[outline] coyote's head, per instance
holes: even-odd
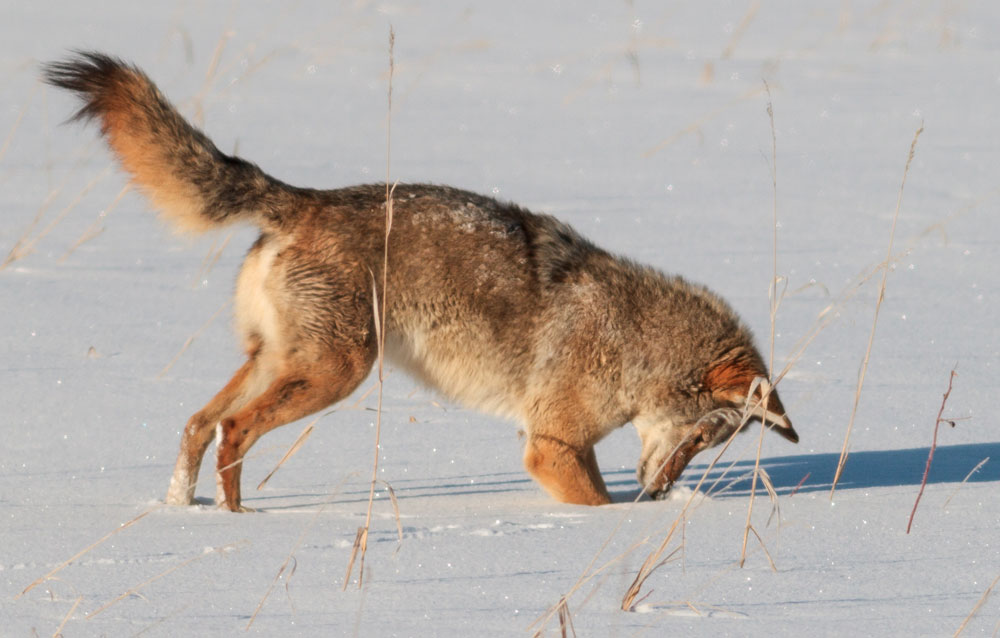
[[[653,498],[663,498],[693,457],[700,451],[723,443],[751,422],[762,422],[790,441],[798,443],[798,437],[773,386],[768,382],[766,370],[759,355],[753,349],[741,349],[723,356],[709,367],[701,383],[690,392],[674,393],[657,412],[644,415],[634,420],[642,442],[642,452],[637,471],[638,481]]]

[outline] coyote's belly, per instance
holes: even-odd
[[[436,330],[409,330],[404,333],[388,333],[386,340],[386,355],[390,362],[404,370],[422,383],[437,390],[446,396],[468,407],[520,421],[524,420],[522,405],[524,382],[523,375],[518,375],[512,368],[518,362],[505,359],[503,350],[488,337],[482,335],[472,336],[468,330],[458,331],[440,329]]]

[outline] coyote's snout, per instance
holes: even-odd
[[[727,439],[750,419],[764,420],[789,441],[799,440],[777,395],[764,380],[769,376],[750,334],[727,304],[709,290],[606,253],[554,218],[451,187],[401,184],[394,190],[386,290],[382,290],[385,188],[374,184],[325,191],[294,187],[265,174],[256,165],[220,152],[204,134],[189,125],[139,69],[100,53],[84,53],[45,68],[48,83],[76,92],[84,102],[76,117],[96,120],[123,167],[164,216],[183,230],[201,231],[237,221],[258,226],[262,232],[245,259],[236,285],[235,316],[248,359],[223,389],[187,422],[166,500],[172,504],[191,504],[202,457],[218,432],[217,503],[240,511],[240,476],[245,453],[265,432],[325,408],[349,395],[369,373],[377,352],[372,296],[386,303],[386,355],[393,363],[458,402],[520,421],[528,435],[523,460],[530,474],[559,501],[595,505],[610,501],[594,455],[594,444],[624,423],[634,422],[643,443],[637,478],[651,495],[664,495],[696,453]]]

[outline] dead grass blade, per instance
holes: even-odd
[[[384,484],[387,489],[393,509],[395,521],[397,525],[398,539],[397,547],[393,554],[398,554],[398,553],[402,546],[403,538],[403,531],[401,523],[401,519],[398,502],[394,489],[387,481],[381,480],[379,481]]]
[[[234,1],[227,23],[227,28],[223,29],[212,55],[202,86],[197,95],[193,98],[194,108],[193,119],[199,127],[204,127],[204,99],[210,91],[212,82],[217,72],[225,46],[235,33],[232,28],[237,4]]]
[[[132,184],[128,183],[122,188],[109,206],[99,212],[98,217],[65,252],[58,260],[60,263],[66,260],[78,247],[100,235],[103,231],[103,228],[99,229],[97,228],[118,205],[124,197],[132,188]]]
[[[953,381],[957,374],[954,368],[950,372],[948,387],[943,396],[942,402],[935,422],[932,441],[925,467],[920,487],[912,510],[908,522],[906,533],[909,534],[912,526],[914,517],[926,485],[933,457],[936,450],[938,431],[942,422],[947,423],[954,427],[955,422],[942,417],[949,396],[952,390]]]
[[[210,318],[189,337],[186,340],[180,349],[165,367],[157,374],[157,378],[162,378],[176,363],[195,339],[199,337],[218,317],[230,304],[232,300],[227,300]]]
[[[768,97],[766,109],[769,120],[772,144],[771,171],[773,196],[772,211],[772,230],[773,234],[772,253],[772,280],[769,289],[769,360],[768,367],[772,376],[770,380],[759,379],[755,381],[748,394],[748,406],[758,386],[762,393],[763,412],[766,416],[770,394],[772,390],[774,363],[776,320],[779,304],[777,254],[778,256],[778,197],[777,172],[776,129],[769,85],[764,81],[764,88]],[[761,480],[768,492],[772,505],[772,511],[768,518],[768,524],[775,514],[778,510],[777,495],[765,470],[759,466],[765,432],[768,428],[768,420],[765,415],[761,420],[754,465],[739,563],[741,568],[745,565],[748,539],[751,532],[757,538],[773,569],[777,569],[762,539],[752,525],[752,515],[756,498],[757,481]],[[747,25],[759,7],[753,6],[745,19]],[[742,420],[747,421],[747,413]]]
[[[31,105],[41,85],[41,80],[36,80],[23,106],[19,112],[4,142],[0,148],[0,160],[1,162],[9,148],[16,132],[20,125],[24,116]]]
[[[217,240],[214,238],[210,248],[202,262],[201,266],[193,282],[193,287],[197,287],[202,280],[208,275],[218,262],[233,236],[233,232],[231,230],[217,248]]]
[[[964,630],[973,617],[977,614],[979,610],[986,601],[994,588],[1000,580],[1000,575],[998,575],[986,590],[968,615],[964,620],[953,635],[953,638],[957,638]]]
[[[28,228],[17,241],[0,266],[0,271],[14,261],[24,258],[32,252],[37,244],[55,228],[83,199],[96,185],[111,173],[112,165],[108,164],[100,173],[84,186],[71,202],[64,207],[47,226],[32,238],[28,238],[31,232],[41,220],[48,207],[54,200],[56,195],[61,191],[61,187],[55,189],[48,195]]]
[[[733,30],[730,39],[721,55],[721,59],[729,59],[742,37],[745,33],[758,12],[761,4],[759,0],[755,0],[748,9],[738,26]]]
[[[810,476],[812,472],[807,472],[791,491],[788,495],[790,497],[795,495]]]
[[[257,486],[258,491],[262,489],[283,464],[295,454],[302,446],[314,430],[314,426],[322,416],[326,416],[329,412],[316,418],[307,425],[293,443],[276,465]]]
[[[390,24],[388,49],[389,54],[386,159],[386,191],[382,281],[382,297],[380,305],[377,286],[373,278],[373,310],[375,322],[377,349],[378,389],[372,474],[364,526],[358,529],[342,588],[346,589],[356,558],[359,558],[358,577],[358,589],[363,587],[365,558],[373,508],[379,460],[384,381],[384,348],[389,244],[393,215],[393,196],[396,185],[390,185],[392,95],[394,72],[394,52],[395,34],[393,28]]]
[[[565,595],[559,601],[555,607],[559,625],[560,634],[561,638],[567,638],[571,635],[575,637],[576,633],[572,623],[572,618]],[[533,634],[533,638],[542,638],[544,630],[544,625]]]
[[[224,553],[235,549],[242,545],[248,545],[249,541],[244,540],[235,543],[231,543],[224,546],[211,548],[207,551],[191,557],[168,569],[127,590],[113,600],[107,602],[84,617],[88,620],[101,613],[118,602],[132,595],[138,595],[139,590],[174,572],[215,553]]]
[[[268,588],[255,609],[245,629],[247,632],[251,628],[257,616],[283,573],[289,569],[289,564],[295,561],[294,555],[304,541],[308,534],[315,526],[319,520],[320,515],[324,512],[326,508],[336,497],[347,480],[355,475],[350,473],[337,484],[327,500],[319,507],[308,524],[301,533],[286,557]],[[287,592],[287,578],[291,577],[295,570],[293,565],[286,580],[286,594]]]
[[[0,265],[0,270],[4,269],[11,263],[26,256],[28,252],[21,248],[27,241],[31,233],[44,216],[48,209],[58,196],[61,191],[61,186],[50,191],[39,207],[34,217],[31,222],[8,253],[4,260]]]
[[[714,119],[734,107],[747,100],[753,99],[762,93],[764,89],[758,87],[754,87],[738,96],[724,105],[713,110],[698,118],[660,143],[648,149],[642,153],[642,158],[648,158],[671,145],[686,135],[699,130],[708,122]]]
[[[882,275],[878,296],[876,301],[872,326],[858,379],[853,405],[842,449],[830,492],[830,499],[832,500],[838,483],[841,477],[848,455],[849,440],[852,432],[874,340],[881,305],[884,299],[887,280],[892,262],[892,255],[895,232],[900,211],[907,177],[915,152],[917,141],[924,129],[922,124],[913,137],[905,165],[891,227],[886,259],[881,265]]]
[[[756,486],[759,478],[768,492],[772,505],[772,510],[768,519],[768,523],[778,510],[777,494],[764,468],[760,467],[760,459],[764,435],[768,427],[768,422],[766,416],[761,420],[761,426],[758,441],[752,478],[747,515],[743,537],[739,565],[742,569],[745,563],[748,539],[751,532],[756,536],[769,560],[772,568],[776,571],[774,563],[760,536],[752,526],[752,514],[756,498]],[[763,396],[760,402],[763,403],[764,413],[766,415],[769,397],[773,389],[765,379],[758,379],[751,387],[748,395],[747,410],[744,416],[744,422],[749,418],[751,398],[756,390],[755,385],[759,385]]]
[[[15,598],[15,600],[20,598],[36,586],[49,579],[80,558],[105,542],[112,537],[138,522],[149,514],[159,509],[165,505],[159,504],[146,510],[135,517],[119,526],[59,565],[46,574],[38,578],[22,590]]]
[[[62,621],[53,634],[53,638],[61,638],[63,629],[83,600],[83,596],[81,595],[76,598],[74,603],[64,617]]]
[[[965,483],[976,473],[990,460],[989,455],[982,460],[972,469],[952,492],[944,502],[941,509],[945,509],[953,498]]]

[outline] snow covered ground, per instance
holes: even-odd
[[[564,2],[138,3],[115,0],[98,4],[5,2],[0,25],[0,261],[13,252],[0,274],[0,634],[14,636],[234,635],[329,636],[524,635],[567,594],[571,622],[579,636],[688,635],[946,635],[957,631],[1000,573],[1000,441],[992,401],[1000,394],[997,279],[1000,64],[1000,8],[989,2]],[[712,457],[697,457],[671,501],[633,503],[639,443],[630,425],[597,446],[598,457],[617,504],[596,509],[556,504],[523,472],[516,426],[453,406],[393,372],[387,379],[379,475],[397,495],[402,541],[384,483],[379,490],[362,588],[355,571],[342,591],[355,532],[364,519],[374,443],[374,396],[356,396],[320,419],[305,446],[259,491],[254,490],[309,421],[283,428],[258,443],[244,473],[246,503],[262,512],[238,516],[213,509],[211,471],[198,487],[206,505],[182,509],[161,507],[183,425],[240,364],[226,305],[240,258],[255,236],[248,230],[190,240],[171,235],[126,184],[92,127],[59,125],[75,108],[70,97],[38,85],[37,65],[76,48],[97,48],[136,61],[217,142],[295,184],[332,187],[384,179],[388,24],[397,33],[392,149],[392,179],[454,184],[558,215],[607,248],[706,284],[728,298],[767,346],[773,229],[769,100],[773,105],[777,152],[778,272],[788,284],[775,324],[776,367],[792,364],[779,389],[803,442],[765,437],[760,459],[779,495],[780,519],[759,487],[752,518],[776,569],[751,535],[745,566],[739,563],[757,435],[742,435],[711,475],[733,465],[708,497],[696,496],[670,549],[684,547],[646,581],[633,612],[620,611],[621,600],[644,558],[665,536]],[[829,491],[853,406],[908,149],[922,123],[899,214],[892,264],[842,480],[832,500]],[[950,371],[958,372],[947,406],[934,461],[911,533],[906,533]],[[1000,592],[994,591],[965,626],[965,635],[996,635],[1000,627]],[[795,353],[819,322],[827,322],[800,358]],[[560,629],[555,615],[542,625],[550,636]]]

